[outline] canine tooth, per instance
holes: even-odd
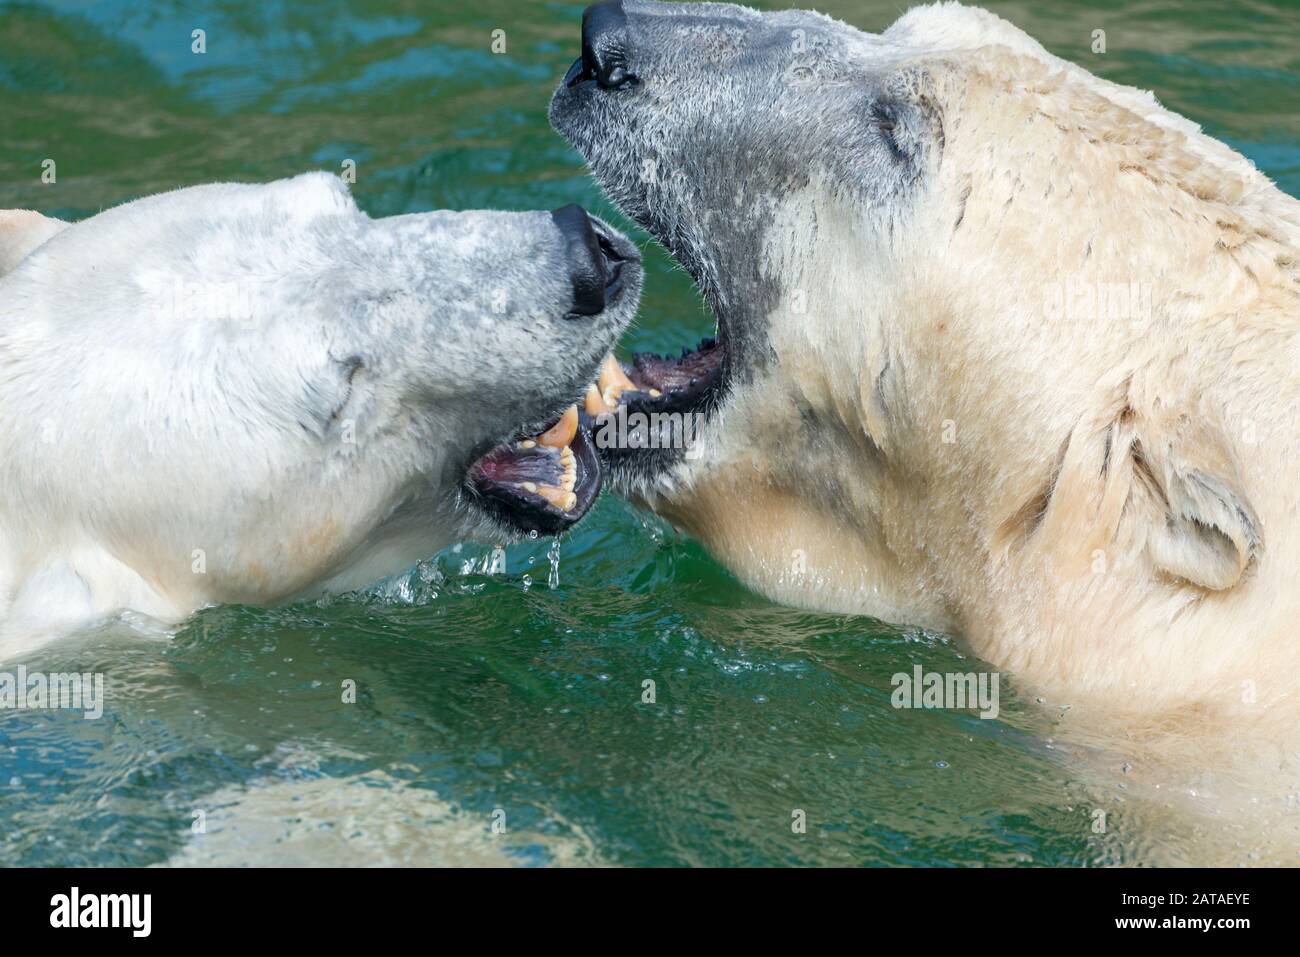
[[[538,493],[552,505],[566,512],[574,508],[577,502],[577,498],[574,492],[547,485],[539,486]]]
[[[536,483],[529,481],[521,483],[520,487],[530,494],[539,494],[539,488]]]
[[[537,439],[540,444],[548,447],[557,448],[567,447],[576,435],[578,424],[578,413],[576,405],[572,405],[567,409],[554,426]]]
[[[626,375],[617,361],[612,355],[608,355],[601,366],[598,383],[599,390],[604,394],[608,394],[611,388],[617,388],[620,392],[626,390],[636,390],[636,386]]]
[[[621,394],[626,391],[637,391],[638,388],[623,371],[616,359],[609,354],[602,365],[598,381],[598,387],[605,405],[612,408],[618,405]]]
[[[588,386],[585,401],[585,409],[588,414],[594,417],[613,411],[613,410],[604,400],[595,383]]]

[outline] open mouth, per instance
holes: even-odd
[[[465,484],[478,506],[502,525],[515,532],[554,535],[579,522],[598,498],[602,482],[602,466],[592,442],[593,420],[575,404],[556,417],[538,426],[522,428],[512,439],[490,450],[470,465]],[[573,290],[573,302],[568,319],[597,316],[616,307],[639,289],[639,255],[635,247],[622,237],[612,238],[604,224],[590,222],[582,208],[568,205],[551,213],[568,242],[567,256]]]
[[[470,469],[469,480],[485,510],[503,523],[525,532],[556,535],[581,519],[598,497],[602,479],[601,467],[577,407],[573,404],[545,430],[532,436],[523,436],[497,447],[478,460]]]
[[[698,428],[720,403],[736,360],[720,320],[715,338],[708,338],[672,357],[637,352],[626,364],[607,356],[596,383],[590,386],[582,403],[584,418],[598,428],[592,436],[598,455],[621,492],[631,491],[672,463],[683,443],[671,440],[683,434],[683,419],[691,419],[690,436],[698,438]],[[693,255],[684,255],[674,231],[651,215],[643,200],[644,182],[628,172],[638,166],[638,157],[619,157],[619,143],[601,142],[603,125],[621,122],[623,110],[633,108],[645,86],[632,63],[627,17],[621,2],[607,2],[588,7],[583,16],[581,54],[572,64],[551,101],[551,124],[587,158],[590,168],[623,212],[652,234],[688,272],[709,300]],[[629,425],[616,431],[599,428],[611,414]],[[634,416],[642,423],[633,429]]]
[[[602,485],[603,465],[624,465],[629,455],[644,455],[651,449],[670,454],[682,446],[643,438],[625,443],[598,443],[601,425],[612,415],[644,413],[647,422],[655,423],[654,414],[708,414],[724,381],[724,349],[717,339],[709,338],[675,358],[643,353],[635,354],[630,364],[621,364],[611,355],[604,360],[597,381],[589,385],[581,407],[572,405],[543,431],[522,435],[491,450],[471,467],[468,478],[482,508],[502,523],[524,532],[555,535],[577,523],[597,500]]]
[[[596,383],[588,387],[584,402],[588,418],[598,421],[600,416],[623,411],[630,413],[706,413],[711,409],[723,381],[725,350],[717,338],[706,338],[694,349],[684,348],[678,358],[647,353],[635,353],[630,364],[621,364],[611,356],[606,358]],[[601,451],[619,452],[618,448],[608,449],[602,447]]]

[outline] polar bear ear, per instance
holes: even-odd
[[[1157,512],[1147,540],[1148,553],[1155,566],[1170,575],[1207,589],[1220,590],[1235,586],[1262,549],[1261,526],[1253,506],[1241,490],[1238,474],[1225,435],[1204,426],[1192,428],[1185,423],[1175,439],[1147,435],[1134,449],[1135,465],[1154,489]]]
[[[909,68],[887,78],[867,103],[867,123],[871,137],[882,149],[883,155],[890,158],[905,180],[921,175],[925,170],[928,158],[941,156],[944,143],[943,117],[929,75],[921,70]]]
[[[67,227],[67,223],[30,210],[10,209],[0,211],[0,277],[9,272],[31,252],[52,236]]]

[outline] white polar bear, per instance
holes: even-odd
[[[599,465],[569,405],[577,399],[635,310],[642,278],[636,246],[575,206],[548,213],[440,212],[371,219],[357,208],[340,179],[318,172],[264,185],[212,184],[140,199],[67,227],[29,212],[0,216],[0,586],[0,656],[12,655],[51,634],[126,609],[172,623],[211,602],[268,603],[360,587],[411,565],[459,538],[556,531],[579,519],[599,492]]]
[[[696,280],[718,317],[719,337],[679,360],[636,357],[619,401],[641,408],[708,414],[697,455],[626,451],[611,457],[617,485],[695,536],[755,590],[802,607],[870,615],[960,634],[980,656],[1046,692],[1145,721],[1236,717],[1294,741],[1300,707],[1297,655],[1300,441],[1300,207],[1243,158],[1143,92],[1104,81],[1051,55],[1023,32],[987,12],[947,3],[912,10],[879,36],[803,10],[763,13],[724,4],[627,2],[590,7],[584,18],[583,52],[554,96],[550,116],[616,203],[669,248]]]

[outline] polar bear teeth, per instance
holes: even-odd
[[[601,365],[598,381],[588,386],[584,401],[585,412],[592,417],[614,411],[620,403],[623,392],[647,392],[653,398],[662,397],[662,392],[656,388],[645,389],[635,384],[626,374],[616,359],[610,354]]]
[[[577,470],[576,460],[570,447],[566,446],[561,450],[560,457],[563,473],[560,486],[565,492],[572,492],[576,486]]]
[[[694,349],[684,348],[678,358],[641,353],[635,353],[628,366],[624,367],[610,354],[601,365],[598,380],[587,387],[583,402],[585,413],[593,419],[611,413],[624,406],[636,411],[698,411],[707,406],[711,394],[718,389],[723,377],[724,348],[717,338],[706,338]]]
[[[538,487],[537,493],[551,504],[563,511],[567,512],[573,509],[577,503],[577,495],[573,492],[547,485]]]
[[[577,482],[577,461],[570,446],[577,434],[579,423],[577,405],[571,405],[553,426],[535,439],[525,439],[518,443],[519,449],[555,455],[559,467],[558,485],[526,481],[516,483],[516,487],[529,494],[541,497],[549,504],[565,512],[571,511],[577,504],[576,486]]]
[[[577,432],[578,424],[578,411],[576,405],[571,405],[561,416],[554,426],[537,438],[538,444],[552,448],[560,449],[567,448],[572,442]]]

